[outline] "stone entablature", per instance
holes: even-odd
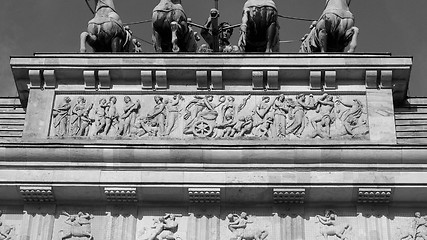
[[[33,57],[12,57],[11,64],[21,98],[28,106],[27,111],[28,119],[22,139],[41,140],[54,137],[65,138],[58,140],[66,142],[69,137],[88,137],[109,138],[111,142],[113,137],[182,139],[224,139],[249,138],[253,141],[287,139],[294,141],[314,139],[318,141],[328,139],[341,141],[347,137],[352,141],[364,141],[375,144],[381,143],[396,144],[393,110],[393,101],[400,101],[406,93],[412,59],[407,57],[395,57],[385,54],[321,54],[317,55],[287,54],[236,54],[226,55],[188,54],[37,54]],[[112,96],[116,102],[116,115],[107,117]],[[263,107],[270,110],[257,121]]]

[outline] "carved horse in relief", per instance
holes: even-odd
[[[187,17],[181,4],[181,0],[160,0],[159,4],[153,9],[152,24],[153,32],[153,36],[152,36],[156,52],[195,52],[197,49],[197,44],[194,35],[194,33],[187,23],[188,22]]]
[[[351,0],[326,0],[326,4],[325,9],[318,21],[313,23],[315,25],[309,34],[304,37],[300,52],[343,52],[347,46],[349,47],[348,52],[353,53],[357,46],[357,38],[360,30],[354,26],[355,20],[353,14],[350,12],[349,7]]]
[[[124,47],[128,38],[128,33],[123,26],[121,19],[117,12],[116,12],[113,0],[94,0],[96,7],[94,12],[95,16],[88,23],[87,32],[83,32],[81,35],[80,52],[86,52],[86,42],[93,48],[94,52],[121,52],[125,51]]]
[[[240,50],[246,52],[279,52],[280,48],[278,13],[275,3],[271,0],[247,0],[243,9],[243,14],[241,28],[241,34],[238,43]]]
[[[68,230],[60,230],[59,233],[59,240],[69,239],[70,238],[75,237],[82,238],[80,237],[85,237],[89,239],[89,240],[93,240],[93,235],[91,232],[91,225],[90,221],[93,217],[94,216],[87,214],[89,213],[83,214],[85,213],[80,212],[76,215],[71,215],[65,212],[62,213],[68,216],[68,217],[66,221],[64,222],[70,226]]]
[[[320,234],[326,239],[324,240],[328,240],[328,236],[335,236],[338,238],[343,240],[348,239],[347,234],[347,232],[351,230],[351,226],[348,224],[336,224],[335,221],[335,215],[331,216],[333,220],[332,222],[325,223],[324,218],[325,220],[325,218],[319,215],[315,216],[317,217],[319,221],[322,225],[320,227]]]

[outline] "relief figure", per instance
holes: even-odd
[[[273,106],[272,106],[274,114],[273,123],[271,127],[273,136],[271,137],[278,138],[284,138],[286,137],[286,133],[287,115],[288,114],[290,109],[287,101],[284,94],[282,94],[277,97],[273,103]]]
[[[60,230],[59,232],[60,240],[66,239],[74,237],[85,237],[89,239],[89,240],[93,239],[93,236],[91,232],[91,219],[93,219],[93,215],[91,215],[87,213],[79,212],[79,213],[75,215],[71,215],[66,212],[61,213],[65,215],[68,217],[64,222],[70,226],[68,230]]]
[[[71,135],[74,136],[87,136],[89,131],[89,126],[91,125],[92,121],[93,120],[89,118],[89,113],[94,105],[92,104],[87,105],[86,103],[86,99],[81,96],[77,98],[77,102],[76,104],[72,109],[70,121],[71,127]]]
[[[116,135],[129,136],[131,132],[131,128],[134,124],[136,119],[137,113],[140,107],[140,103],[138,99],[136,102],[133,102],[129,96],[125,96],[124,99],[125,104],[124,106],[123,113],[120,117],[119,129]]]
[[[226,101],[224,96],[219,97],[219,103],[217,104],[213,103],[214,98],[211,94],[205,97],[195,96],[193,100],[189,102],[185,108],[186,114],[185,112],[184,119],[186,122],[184,129],[184,134],[193,134],[199,137],[207,137],[211,135],[215,126],[216,122],[215,122],[219,114],[216,109],[220,106]]]
[[[55,130],[55,136],[62,137],[66,136],[68,133],[68,128],[71,105],[71,103],[70,105],[71,99],[67,96],[65,96],[63,101],[64,102],[60,103],[56,109],[53,109],[54,122],[53,122]]]
[[[335,121],[336,117],[334,110],[335,104],[332,96],[325,93],[317,100],[316,105],[316,115],[309,120],[314,130],[312,137],[318,136],[322,138],[331,138],[330,128],[332,123]]]
[[[363,105],[361,101],[357,99],[353,99],[352,103],[345,103],[338,98],[337,105],[341,108],[337,110],[338,117],[342,122],[345,131],[344,135],[349,135],[353,137],[357,135],[366,135],[369,131],[366,120],[362,118],[362,114],[365,114]],[[342,110],[342,107],[347,108],[344,110]]]
[[[14,226],[10,226],[3,224],[3,223],[0,218],[0,240],[14,240],[15,238],[15,232],[16,230]],[[0,217],[4,214],[2,213],[4,212],[0,211]]]
[[[177,223],[175,214],[166,214],[165,216],[161,217],[158,219],[154,219],[154,224],[152,228],[154,229],[147,240],[174,240],[178,238],[175,234],[178,230],[178,221]]]
[[[180,112],[179,105],[181,101],[184,101],[184,98],[180,95],[179,94],[172,97],[174,98],[171,99],[167,99],[165,103],[166,105],[166,110],[167,114],[166,119],[166,127],[164,135],[168,136],[174,131],[177,126],[177,122]]]
[[[104,130],[106,125],[106,117],[107,113],[106,108],[107,110],[108,106],[107,102],[105,98],[101,98],[99,101],[99,105],[98,106],[95,110],[95,124],[94,124],[96,129],[95,131],[95,135],[101,134]]]
[[[293,134],[298,137],[302,137],[301,136],[305,129],[307,122],[306,111],[313,108],[314,107],[314,103],[313,96],[311,95],[307,98],[308,97],[304,94],[300,94],[296,97],[296,101],[295,101],[291,104],[292,110],[290,111],[289,118],[290,122],[286,130],[286,134]]]
[[[163,97],[159,96],[154,96],[155,105],[153,110],[152,113],[147,114],[147,120],[151,121],[151,126],[157,126],[158,128],[158,132],[157,130],[156,136],[158,135],[163,136],[165,132],[166,122],[166,105],[163,101]]]
[[[398,236],[397,240],[413,240],[422,239],[427,240],[427,216],[421,216],[421,212],[416,212],[415,211],[413,220],[412,220],[409,228],[403,229]]]
[[[235,214],[229,214],[227,215],[228,223],[228,228],[233,234],[233,238],[229,239],[232,240],[263,240],[268,236],[268,232],[265,230],[253,229],[246,229],[248,224],[253,222],[249,221],[248,218],[247,213],[243,212],[239,215]]]
[[[335,212],[331,210],[327,210],[324,216],[318,215],[316,215],[317,221],[321,224],[320,228],[320,232],[323,237],[327,240],[328,240],[328,236],[335,236],[339,238],[340,239],[350,239],[347,235],[350,230],[351,230],[351,226],[348,224],[339,224],[336,222],[337,218],[337,216]]]
[[[115,96],[111,96],[109,99],[109,103],[108,103],[106,108],[105,109],[106,112],[105,117],[105,126],[102,135],[107,136],[111,129],[114,125],[118,125],[118,117],[119,117],[116,106],[117,99]]]

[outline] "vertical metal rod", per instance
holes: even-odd
[[[210,16],[214,18],[212,18],[212,28],[213,44],[213,48],[214,52],[219,52],[219,32],[218,21],[218,17]],[[215,9],[217,9],[218,11],[219,5],[219,0],[215,0]]]

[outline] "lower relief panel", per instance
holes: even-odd
[[[161,207],[157,206],[109,206],[103,207],[85,206],[79,207],[46,205],[42,206],[8,207],[2,205],[0,232],[0,240],[40,240],[63,239],[126,240],[235,240],[318,240],[327,239],[332,240],[345,239],[390,240],[411,239],[418,240],[425,239],[427,232],[427,222],[425,214],[427,209],[391,208],[380,206],[335,207],[335,208],[273,205],[251,207],[206,205]]]

